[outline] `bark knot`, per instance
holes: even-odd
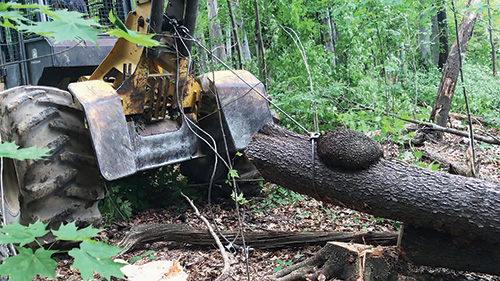
[[[383,155],[383,151],[379,143],[370,138],[365,135],[355,131],[346,129],[339,129],[330,131],[320,136],[317,145],[317,153],[321,160],[329,167],[338,167],[353,170],[365,169],[377,162]]]

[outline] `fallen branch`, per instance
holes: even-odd
[[[449,173],[464,176],[468,176],[467,173],[467,168],[463,165],[460,164],[456,162],[452,162],[438,154],[427,150],[423,150],[422,153],[422,158],[425,159],[438,163],[440,167],[446,169]]]
[[[253,248],[260,249],[280,249],[292,247],[299,247],[309,245],[323,245],[328,241],[351,242],[375,245],[395,245],[397,238],[397,232],[336,232],[318,231],[296,232],[268,231],[260,231],[258,232],[246,232],[245,238],[246,243]],[[213,238],[210,233],[205,230],[193,228],[182,224],[149,224],[147,225],[139,225],[132,227],[119,244],[119,246],[125,248],[125,252],[147,242],[160,241],[168,241],[184,243],[200,246],[213,246]],[[241,236],[236,232],[221,232],[222,235],[237,245],[242,245]]]
[[[181,192],[181,195],[186,199],[193,209],[198,218],[202,220],[207,227],[209,232],[215,241],[218,248],[223,258],[224,264],[222,271],[218,278],[215,280],[224,280],[228,278],[229,276],[230,262],[226,251],[219,238],[213,229],[211,225],[205,217],[201,215],[201,214],[190,198]]]
[[[408,122],[420,125],[427,126],[424,129],[437,131],[449,133],[464,137],[469,137],[469,133],[464,131],[457,130],[452,128],[444,127],[429,122],[412,119],[404,118],[397,115],[391,113],[387,113],[377,110],[374,108],[343,98],[341,98],[345,101],[359,106],[367,110],[373,111],[382,114],[402,120]],[[500,145],[500,139],[495,137],[489,137],[475,134],[474,137],[475,140],[481,141],[486,143]]]

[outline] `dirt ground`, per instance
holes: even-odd
[[[203,215],[220,229],[238,231],[241,219],[243,233],[268,230],[293,231],[319,230],[326,231],[385,231],[398,229],[400,223],[388,219],[376,218],[370,215],[335,206],[323,204],[309,197],[287,192],[272,184],[266,184],[262,198],[248,198],[249,202],[242,205],[239,213],[235,211],[235,202],[229,199],[213,202],[211,213],[208,205],[199,203],[198,207]],[[223,266],[223,260],[215,246],[207,248],[197,247],[187,244],[163,241],[145,244],[119,257],[128,261],[134,257],[141,257],[134,264],[143,264],[153,260],[178,260],[180,264],[189,275],[189,280],[215,280],[219,275]],[[229,254],[231,263],[231,280],[268,280],[275,270],[292,263],[297,263],[314,255],[322,246],[309,246],[307,247],[284,249],[272,251],[256,249],[247,262],[242,254]],[[113,244],[118,243],[129,228],[137,224],[168,223],[185,224],[205,230],[205,226],[195,214],[191,208],[186,205],[185,207],[172,206],[168,208],[150,210],[137,214],[129,220],[114,223],[100,235]],[[384,144],[385,158],[413,162],[420,162],[413,151],[428,150],[439,154],[452,162],[465,164],[466,138],[446,134],[443,143],[426,142],[423,147],[409,147],[403,150],[397,144]],[[478,143],[476,147],[480,169],[479,177],[492,181],[500,182],[500,146]],[[61,257],[57,271],[58,280],[80,280],[78,273],[69,267],[70,261]],[[459,273],[470,278],[465,280],[500,280],[500,277]],[[488,130],[489,134],[498,135],[498,130]],[[422,161],[428,165],[432,161]]]

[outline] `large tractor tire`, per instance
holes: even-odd
[[[6,222],[11,223],[17,221],[23,224],[29,223],[39,220],[50,223],[51,227],[57,227],[62,222],[76,221],[85,224],[93,222],[100,217],[97,205],[98,200],[104,197],[103,187],[99,184],[100,176],[97,166],[88,130],[85,128],[84,115],[80,108],[74,103],[70,93],[55,88],[36,86],[23,86],[0,92],[0,130],[2,142],[14,142],[22,147],[29,147],[33,146],[50,149],[50,156],[40,160],[29,160],[21,161],[4,158],[2,176],[5,200],[4,205]]]

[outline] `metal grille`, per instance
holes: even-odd
[[[124,10],[123,1],[117,0],[106,0],[102,1],[98,0],[46,0],[48,5],[52,6],[55,9],[67,9],[71,11],[76,11],[87,14],[90,18],[94,18],[102,25],[108,26],[112,24],[108,19],[110,11],[113,11],[115,15],[123,21],[124,21],[125,17]]]
[[[145,112],[148,117],[152,120],[161,120],[167,118],[167,115],[173,112],[168,112],[177,108],[177,101],[175,98],[175,83],[171,74],[153,74],[148,77],[148,84],[150,87],[146,94],[146,101]]]
[[[108,20],[109,12],[113,11],[115,15],[123,21],[125,20],[126,15],[125,15],[123,2],[128,0],[106,0],[102,1],[98,0],[26,0],[22,1],[15,1],[27,4],[40,4],[50,5],[54,10],[65,9],[72,11],[77,11],[86,14],[91,18],[94,18],[102,25],[108,26],[112,23]],[[21,60],[20,46],[19,41],[19,33],[12,29],[2,27],[0,30],[0,47],[2,52],[1,59],[1,63],[7,63]],[[46,21],[47,17],[43,14],[37,13],[28,13],[29,18],[34,21]],[[6,0],[0,0],[0,2],[6,2]]]
[[[1,63],[6,63],[20,60],[21,58],[20,48],[19,41],[19,33],[13,29],[5,28],[1,28],[1,39],[0,37],[1,43],[2,59]]]

